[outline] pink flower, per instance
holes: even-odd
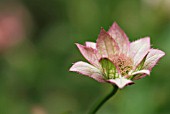
[[[110,27],[110,28],[108,32],[106,32],[102,27],[96,43],[91,42],[87,42],[86,41],[85,46],[80,44],[76,44],[79,50],[89,63],[84,62],[80,61],[73,64],[73,65],[70,69],[70,71],[77,72],[84,75],[88,76],[98,81],[99,82],[109,83],[114,84],[121,88],[125,87],[126,85],[133,84],[133,80],[136,80],[145,77],[146,75],[150,75],[150,72],[159,60],[159,59],[165,55],[166,54],[162,51],[157,49],[152,49],[150,46],[150,38],[148,37],[143,38],[133,42],[129,42],[128,38],[122,29],[118,26],[116,22]]]
[[[5,2],[1,4],[0,15],[0,53],[12,48],[24,40],[27,36],[30,30],[31,30],[32,24],[31,16],[28,11],[24,5],[18,2]]]

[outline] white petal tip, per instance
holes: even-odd
[[[111,79],[107,81],[118,86],[118,88],[122,89],[126,86],[132,84],[134,84],[134,82],[123,77],[119,77],[121,78]]]

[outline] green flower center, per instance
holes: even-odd
[[[104,77],[107,79],[114,79],[119,77],[119,75],[123,76],[127,76],[129,72],[133,69],[132,62],[133,61],[129,58],[124,56],[124,55],[120,55],[118,56],[114,56],[113,60],[112,61],[106,58],[101,59],[100,61],[102,68]]]

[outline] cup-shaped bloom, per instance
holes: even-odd
[[[107,33],[102,27],[100,33],[96,42],[97,43],[91,42],[85,42],[85,45],[77,44],[76,44],[81,53],[89,63],[79,61],[73,64],[73,65],[70,69],[70,71],[76,72],[90,77],[98,81],[98,82],[109,83],[114,84],[121,88],[125,87],[126,85],[133,84],[133,80],[136,80],[144,77],[151,74],[150,73],[150,72],[155,65],[156,65],[160,58],[164,56],[166,54],[162,51],[157,49],[150,48],[150,38],[148,37],[142,38],[136,41],[132,42],[130,42],[128,38],[122,29],[118,26],[116,22],[110,27],[110,28]]]

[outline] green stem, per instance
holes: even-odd
[[[88,114],[95,114],[104,103],[108,100],[110,99],[108,98],[111,98],[114,94],[115,96],[116,91],[117,93],[118,87],[115,85],[113,85],[113,88],[111,92],[102,99],[97,102],[96,101],[96,105],[95,103],[94,105],[90,110]]]

